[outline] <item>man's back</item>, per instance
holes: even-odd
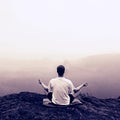
[[[58,78],[51,79],[48,86],[49,92],[52,92],[53,93],[52,98],[52,102],[55,104],[64,105],[68,105],[70,103],[70,99],[69,94],[72,94],[74,86],[73,85],[71,81],[63,77],[56,77]]]

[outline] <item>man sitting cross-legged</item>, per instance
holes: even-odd
[[[65,78],[64,75],[65,71],[65,67],[63,65],[59,65],[57,68],[58,77],[55,78],[50,80],[49,84],[48,85],[47,87],[43,82],[42,83],[39,79],[39,84],[41,84],[44,89],[48,92],[48,98],[53,104],[60,105],[70,105],[68,104],[73,103],[77,101],[78,103],[82,103],[79,100],[75,99],[79,94],[80,93],[80,89],[87,86],[87,83],[81,85],[75,88],[73,84],[70,80]]]

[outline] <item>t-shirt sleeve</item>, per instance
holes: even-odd
[[[53,92],[52,81],[51,79],[48,85],[48,92]]]

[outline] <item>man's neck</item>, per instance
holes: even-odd
[[[65,77],[63,76],[59,76],[58,74],[58,77]]]

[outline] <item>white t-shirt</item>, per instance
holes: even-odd
[[[70,99],[69,94],[72,94],[73,92],[74,87],[71,81],[70,80],[63,77],[56,77],[58,78],[51,79],[49,83],[48,88],[49,92],[50,92],[54,93],[52,95],[52,101],[54,104],[65,105],[69,105],[70,103]]]

